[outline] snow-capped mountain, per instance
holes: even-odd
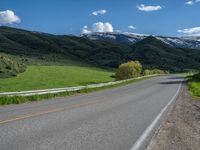
[[[165,37],[157,36],[156,38],[164,42],[165,43],[174,47],[185,48],[200,49],[200,40],[191,38],[189,37],[186,38],[185,36],[185,38],[181,37]]]
[[[187,39],[191,40],[195,40],[200,41],[200,35],[198,36],[184,36],[181,38],[185,39],[189,40]]]
[[[142,40],[150,35],[137,34],[131,33],[126,32],[128,33],[109,32],[94,32],[96,33],[82,34],[81,36],[88,38],[92,40],[103,40],[115,42],[122,43],[135,43]]]
[[[121,33],[114,32],[110,33],[106,32],[108,33],[92,33],[80,35],[83,37],[90,38],[88,39],[95,40],[99,40],[110,41],[120,43],[135,43],[140,41],[146,38],[151,35],[142,34],[130,33],[129,32]],[[200,49],[200,37],[189,36],[185,37],[171,37],[157,36],[153,36],[160,40],[169,45],[174,47],[185,48]]]

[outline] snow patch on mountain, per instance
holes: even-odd
[[[80,35],[83,37],[90,38],[88,39],[95,40],[99,40],[110,41],[118,43],[135,43],[140,41],[146,38],[151,35],[146,34],[142,34],[126,32],[121,33],[119,32],[111,32],[113,33],[107,32],[102,33],[94,32],[92,33]],[[154,37],[163,42],[173,47],[186,48],[200,49],[200,37],[171,37],[157,36],[153,35]]]

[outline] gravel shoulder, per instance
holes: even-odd
[[[200,100],[196,100],[190,97],[189,93],[188,93],[186,85],[183,85],[183,86],[177,99],[175,103],[170,109],[167,115],[165,120],[160,127],[152,139],[148,147],[147,146],[147,150],[195,150],[200,149]]]

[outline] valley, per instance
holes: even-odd
[[[0,150],[199,150],[200,144],[200,27],[199,11],[200,0],[168,1],[145,0],[141,1],[127,0],[103,0],[99,1],[89,0],[28,0],[15,1],[7,0],[1,1],[0,10]]]
[[[102,40],[91,40],[88,38],[84,37],[61,35],[55,35],[44,33],[35,32],[19,29],[7,27],[0,27],[0,52],[4,53],[26,60],[26,64],[31,64],[35,62],[30,60],[37,59],[37,63],[41,61],[49,63],[61,63],[68,64],[72,62],[76,65],[77,64],[85,64],[96,67],[103,68],[116,68],[122,63],[132,60],[137,60],[141,62],[145,69],[155,69],[155,68],[169,71],[170,72],[186,72],[184,71],[199,69],[200,63],[200,50],[196,49],[173,47],[160,40],[153,36],[149,36],[138,42],[132,44],[118,43]]]
[[[6,27],[0,27],[0,47],[1,57],[0,88],[1,92],[33,90],[55,88],[93,84],[104,82],[114,81],[115,80],[114,76],[116,68],[122,63],[132,60],[136,60],[140,61],[143,67],[143,70],[148,69],[161,69],[172,73],[179,72],[186,72],[199,69],[200,67],[200,50],[192,49],[175,48],[170,46],[164,42],[152,36],[149,36],[143,39],[140,35],[136,35],[141,38],[141,40],[133,44],[117,43],[109,41],[99,40],[91,40],[85,37],[53,35],[45,33],[41,33]]]

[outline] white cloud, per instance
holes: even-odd
[[[89,34],[93,32],[113,32],[114,29],[113,28],[112,24],[108,22],[105,23],[101,22],[97,22],[93,24],[91,29],[87,26],[86,25],[82,28],[82,32],[80,33],[85,34]]]
[[[136,29],[136,27],[132,25],[129,25],[128,28],[134,30]]]
[[[96,22],[98,23],[94,23],[92,28],[93,32],[113,32],[113,28],[112,24],[111,24],[108,22],[105,23],[101,22]]]
[[[98,10],[91,13],[91,15],[95,16],[102,15],[106,14],[107,12],[108,11],[104,9],[102,10]]]
[[[145,6],[144,4],[140,4],[142,5],[137,6],[138,10],[148,12],[153,11],[157,11],[161,9],[162,9],[162,7],[158,5],[156,6]]]
[[[188,1],[184,3],[188,5],[193,5],[194,3],[194,1]]]
[[[82,32],[80,33],[84,34],[88,34],[91,33],[91,32],[88,27],[89,26],[85,26],[82,28]]]
[[[10,10],[5,10],[7,11],[0,11],[0,24],[5,24],[20,23],[21,22],[20,18],[14,14],[14,12]]]
[[[184,3],[188,5],[194,5],[192,4],[199,3],[200,1],[200,0],[190,0]]]
[[[115,30],[115,32],[120,33],[122,31],[120,30]]]
[[[188,35],[192,36],[190,35],[196,35],[200,36],[200,27],[192,27],[194,28],[181,29],[176,32],[182,33]]]

